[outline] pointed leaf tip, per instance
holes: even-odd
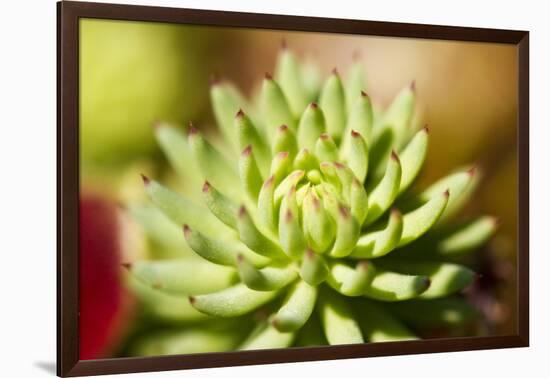
[[[338,76],[339,76],[339,73],[337,67],[334,67],[331,72],[331,74]]]
[[[132,268],[132,264],[130,263],[122,263],[121,266],[126,269],[129,270]]]
[[[288,47],[287,42],[285,38],[282,38],[281,43],[281,48],[282,50],[286,50]]]
[[[392,208],[390,212],[390,216],[397,217],[395,216],[400,216],[403,214],[396,208]]]
[[[315,109],[319,108],[318,107],[318,104],[316,102],[312,102],[310,105],[310,108]]]
[[[219,84],[221,81],[221,80],[220,76],[216,73],[212,73],[209,78],[209,82],[210,86],[214,86]]]
[[[247,211],[245,207],[245,206],[242,205],[239,209],[238,215],[239,217],[243,217],[247,215]]]
[[[189,237],[191,231],[190,227],[186,224],[185,225],[184,223],[183,228],[184,235],[186,238]]]
[[[416,91],[416,80],[413,80],[410,85],[411,92],[412,91]]]
[[[199,133],[199,130],[193,125],[192,121],[189,121],[188,125],[188,129],[187,131],[189,136],[191,136],[195,135]]]
[[[240,108],[236,114],[235,117],[237,118],[241,118],[245,116],[245,115],[244,111]]]
[[[392,160],[397,161],[399,161],[399,157],[395,150],[392,150],[391,155]]]
[[[472,177],[476,174],[478,169],[476,165],[473,166],[467,170],[468,175],[471,177]]]
[[[268,188],[268,187],[273,185],[275,180],[275,175],[272,175],[264,182],[263,187]]]
[[[338,207],[339,212],[342,217],[348,219],[350,215],[349,209],[345,206],[341,204]]]
[[[428,125],[425,125],[422,130],[427,134],[429,134],[430,131]]]
[[[354,138],[361,137],[361,134],[358,132],[354,130],[351,130],[351,136]]]
[[[209,192],[211,189],[211,184],[206,180],[205,180],[202,188],[202,192],[205,193]]]
[[[288,209],[285,216],[285,221],[288,223],[292,222],[293,218],[293,214],[291,209]]]
[[[266,72],[264,76],[265,79],[268,80],[273,80],[273,78],[271,74],[267,72]]]
[[[251,146],[253,145],[248,145],[242,152],[242,156],[250,156],[252,152],[253,147]]]
[[[448,189],[443,193],[445,197],[449,198],[450,194],[450,190]]]
[[[144,184],[145,185],[147,186],[150,182],[151,181],[148,177],[143,174],[140,174],[141,177]]]
[[[189,303],[192,305],[195,303],[196,299],[194,296],[188,296]]]
[[[362,90],[360,93],[362,97],[367,98],[369,98],[368,94],[364,91]]]

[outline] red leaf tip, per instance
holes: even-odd
[[[184,224],[183,227],[184,236],[187,237],[188,237],[191,231],[190,227],[186,224]]]
[[[348,219],[350,215],[349,209],[345,206],[340,204],[338,207],[339,212],[342,217]]]
[[[212,73],[209,78],[209,82],[210,86],[214,86],[219,84],[221,81],[221,80],[220,76],[216,73]]]
[[[292,213],[291,209],[287,209],[287,211],[285,215],[285,220],[288,224],[289,223],[293,220],[293,211]]]
[[[273,175],[272,175],[264,182],[263,186],[266,188],[273,185],[275,180],[275,176]]]
[[[277,156],[278,157],[281,159],[285,159],[289,156],[289,152],[287,151],[282,151],[278,153]]]
[[[413,80],[410,85],[411,92],[412,90],[413,92],[416,91],[416,82],[417,81]]]
[[[316,102],[312,102],[310,105],[310,108],[315,109],[319,108],[318,107],[318,104]]]
[[[267,72],[264,74],[265,79],[268,80],[273,80],[273,78],[271,74]]]
[[[360,133],[354,130],[351,130],[351,136],[355,138],[360,137],[361,135]]]
[[[146,175],[142,174],[140,174],[141,177],[144,184],[145,185],[147,186],[150,182],[150,180]]]
[[[236,118],[240,118],[244,117],[245,114],[241,108],[240,108],[236,114],[235,116]]]
[[[202,188],[202,192],[205,193],[209,192],[211,188],[211,186],[209,182],[207,181],[205,181]]]
[[[193,125],[192,121],[189,121],[188,126],[188,135],[190,136],[195,135],[199,133],[199,130]]]
[[[396,150],[392,150],[391,155],[391,159],[395,161],[399,161],[399,158],[396,152],[394,151]]]
[[[154,120],[152,124],[152,128],[156,131],[157,130],[162,126],[162,122],[159,120]]]
[[[448,189],[442,194],[446,197],[449,198],[450,194],[450,190]]]
[[[193,305],[195,303],[196,299],[194,296],[188,296],[188,299],[191,305]]]
[[[238,214],[239,217],[243,217],[247,215],[247,211],[245,207],[245,206],[241,205],[239,209]]]
[[[122,265],[121,263],[122,267],[128,270],[130,270],[132,268],[132,264],[130,263],[122,263]]]
[[[252,145],[248,145],[242,152],[242,156],[250,156],[252,153],[252,149],[253,149]]]
[[[390,216],[395,217],[397,216],[401,216],[401,212],[398,209],[394,208],[390,210]]]

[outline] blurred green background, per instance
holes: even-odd
[[[93,336],[86,336],[87,324],[81,323],[81,354],[87,358],[123,355],[128,345],[128,336],[137,333],[130,324],[143,315],[140,303],[120,299],[131,294],[125,291],[119,263],[145,256],[166,257],[185,252],[171,250],[144,239],[140,229],[118,208],[143,196],[139,173],[147,173],[171,179],[170,171],[153,138],[153,124],[158,121],[167,121],[183,128],[190,120],[215,136],[212,111],[208,94],[210,78],[215,75],[233,82],[248,96],[252,95],[265,72],[272,72],[283,40],[300,58],[317,63],[321,76],[325,77],[335,67],[343,73],[354,60],[363,62],[368,81],[367,92],[374,101],[385,107],[400,89],[415,79],[418,96],[417,122],[426,123],[430,129],[430,147],[425,168],[417,185],[423,186],[458,167],[473,163],[484,173],[477,193],[464,214],[493,214],[501,220],[499,231],[486,248],[472,262],[484,276],[470,295],[487,319],[481,334],[509,334],[515,331],[516,320],[517,162],[517,52],[514,46],[495,44],[261,30],[83,19],[80,23],[80,148],[82,203],[101,203],[107,217],[116,218],[118,225],[110,237],[117,240],[112,274],[121,278],[101,295],[81,299],[81,311],[111,311],[117,313],[94,327]],[[118,292],[116,305],[102,310],[104,297]],[[101,255],[92,248],[89,253],[92,260]],[[91,277],[108,274],[103,270],[91,272]],[[99,338],[90,346],[87,338]]]

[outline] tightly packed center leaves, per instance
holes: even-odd
[[[274,77],[266,75],[254,101],[246,101],[230,83],[218,81],[211,86],[211,97],[215,116],[223,139],[216,147],[191,124],[185,134],[165,125],[159,125],[155,131],[160,144],[174,167],[188,185],[201,188],[201,202],[179,194],[158,182],[145,177],[146,190],[154,205],[183,230],[182,236],[193,251],[208,263],[203,271],[184,261],[145,261],[133,263],[129,269],[138,279],[161,291],[184,294],[195,309],[208,316],[222,318],[240,317],[261,309],[266,314],[252,332],[229,348],[252,349],[294,346],[300,332],[316,333],[329,344],[339,344],[408,339],[416,337],[398,318],[436,317],[444,313],[464,316],[466,304],[455,297],[442,299],[460,291],[474,280],[474,271],[445,259],[476,248],[487,240],[496,227],[493,217],[482,217],[454,226],[444,222],[464,204],[477,181],[474,169],[454,172],[417,194],[407,193],[424,162],[428,145],[428,130],[414,128],[415,91],[414,84],[404,88],[385,111],[376,110],[366,93],[360,63],[353,65],[344,82],[336,70],[320,86],[311,68],[299,64],[289,50],[282,50]]]

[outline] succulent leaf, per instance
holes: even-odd
[[[271,325],[267,325],[264,329],[259,332],[238,348],[240,350],[250,350],[269,349],[282,348],[289,347],[292,343],[295,337],[294,333],[290,332],[281,332]]]
[[[337,294],[333,290],[326,289],[321,292],[319,298],[319,312],[325,335],[330,345],[363,343],[364,341],[362,334],[351,305],[345,298]]]
[[[234,317],[242,315],[254,310],[273,299],[278,295],[279,291],[258,291],[250,289],[245,285],[240,283],[228,288],[214,293],[198,295],[189,297],[189,301],[194,308],[207,315],[222,317]]]
[[[177,225],[187,224],[196,229],[208,235],[223,237],[232,236],[232,231],[228,228],[204,208],[165,187],[157,182],[148,178],[144,178],[146,192],[154,204],[169,218]]]
[[[287,260],[286,256],[278,244],[266,236],[257,228],[245,207],[241,206],[238,213],[237,222],[240,238],[243,242],[246,245],[253,251],[265,257],[277,260]]]
[[[386,172],[383,178],[373,190],[368,199],[368,214],[364,224],[368,225],[371,224],[381,216],[393,203],[398,193],[401,177],[401,164],[397,154],[392,153],[391,157],[387,166]]]
[[[359,238],[355,247],[350,256],[350,257],[362,259],[367,258],[375,258],[383,256],[389,253],[395,249],[399,243],[401,239],[403,228],[403,218],[400,212],[394,209],[390,214],[387,221],[381,229],[368,232],[364,234]]]
[[[370,298],[382,301],[402,301],[418,297],[429,288],[431,283],[428,276],[419,274],[404,274],[395,272],[388,270],[384,270],[377,265],[374,277],[366,289],[365,295]]]
[[[213,264],[199,260],[187,261],[187,259],[178,259],[174,260],[144,261],[138,261],[128,265],[129,272],[145,284],[157,290],[165,291],[170,293],[197,294],[204,294],[224,289],[230,286],[236,282],[236,275],[234,269]]]
[[[207,140],[202,137],[198,130],[191,126],[189,130],[189,143],[194,157],[200,168],[204,180],[207,180],[221,190],[223,189],[227,194],[238,196],[240,193],[238,189],[239,185],[239,177],[237,172],[234,167],[228,163],[227,159],[222,156]]]
[[[238,208],[238,205],[229,198],[221,193],[216,189],[207,181],[205,181],[202,190],[204,201],[211,213],[217,217],[218,219],[231,228],[236,229],[236,216]]]
[[[281,332],[292,332],[298,330],[307,322],[313,311],[315,306],[317,295],[317,287],[309,284],[303,281],[299,281],[292,287],[280,308],[271,320],[271,322],[275,328]]]
[[[237,256],[237,269],[242,282],[251,289],[261,291],[270,291],[279,289],[287,285],[295,279],[298,275],[295,269],[291,267],[283,265],[279,266],[268,266],[262,269],[257,268],[241,254]]]
[[[377,342],[400,341],[417,339],[418,338],[395,317],[379,304],[369,300],[362,299],[360,302],[357,302],[354,308],[357,311],[361,329],[367,340],[371,342]],[[408,302],[395,302],[398,303],[409,303]]]
[[[424,128],[418,132],[401,152],[402,174],[399,189],[400,194],[407,190],[414,180],[415,179],[424,163],[427,152],[428,142],[428,128]]]
[[[260,133],[256,129],[252,123],[251,119],[241,110],[235,115],[234,122],[234,126],[237,131],[239,151],[243,150],[249,146],[251,146],[257,159],[259,168],[264,176],[268,172],[271,160],[271,154],[269,149]]]
[[[346,123],[346,109],[344,89],[339,74],[334,70],[327,80],[321,92],[319,101],[320,105],[324,112],[326,118],[327,130],[328,134],[335,140],[339,142],[343,135]]]
[[[267,129],[267,134],[272,137],[279,126],[283,125],[287,125],[291,130],[295,131],[295,122],[289,105],[285,96],[277,82],[273,80],[271,76],[266,75],[262,87],[260,96],[261,98],[262,112],[264,116]]]
[[[288,49],[283,49],[279,56],[275,73],[275,78],[280,85],[296,118],[300,116],[308,101],[308,95],[302,83],[301,68],[293,53]]]
[[[298,143],[301,148],[306,148],[311,151],[313,151],[316,143],[321,134],[326,133],[326,124],[325,117],[322,111],[316,103],[311,103],[302,114],[298,128]]]

